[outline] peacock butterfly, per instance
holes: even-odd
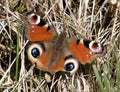
[[[26,35],[28,39],[34,43],[29,46],[27,51],[28,57],[28,58],[32,63],[36,63],[37,68],[38,68],[41,70],[49,72],[53,74],[59,71],[66,71],[71,73],[72,74],[78,70],[79,64],[80,63],[84,65],[84,64],[89,63],[94,59],[102,55],[104,51],[104,49],[103,45],[99,43],[92,40],[83,39],[69,38],[66,37],[66,32],[62,32],[59,34],[55,31],[51,29],[45,21],[38,15],[33,13],[30,13],[26,15],[29,22],[29,28],[26,32]]]

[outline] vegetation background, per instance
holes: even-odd
[[[0,0],[0,92],[120,92],[120,35],[120,0]],[[25,31],[27,26],[26,13],[31,11],[35,12],[40,15],[50,24],[55,28],[55,30],[59,32],[65,28],[68,34],[68,37],[75,36],[82,38],[93,39],[97,41],[102,43],[106,48],[106,52],[104,56],[96,59],[92,64],[81,65],[77,73],[73,75],[71,75],[64,73],[60,73],[52,76],[51,83],[47,82],[44,76],[45,73],[41,71],[36,69],[29,61],[26,54],[26,50],[30,42],[25,38]],[[63,23],[64,20],[64,25]]]

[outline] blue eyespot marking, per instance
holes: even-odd
[[[35,58],[39,58],[40,54],[39,50],[37,48],[33,48],[31,51],[32,56]]]
[[[72,63],[69,63],[65,65],[65,69],[66,71],[70,71],[74,69],[75,67],[76,66]]]

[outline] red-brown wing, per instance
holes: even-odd
[[[51,29],[44,21],[44,20],[41,19],[40,16],[37,15],[33,13],[29,13],[27,16],[27,18],[30,24],[27,31],[26,30],[26,35],[29,40],[32,41],[49,41],[53,39],[55,37],[56,33],[56,32]]]
[[[51,63],[52,62],[50,60],[55,57],[51,57],[52,52],[51,54],[50,52],[51,50],[49,46],[49,48],[45,48],[45,45],[43,44],[34,43],[29,46],[27,54],[28,54],[28,58],[31,62],[36,64],[37,68],[44,71],[47,71],[53,74],[59,71],[64,71],[64,65],[65,61],[64,63],[64,58],[62,57],[56,60]],[[54,54],[53,56],[55,56]]]
[[[92,59],[94,59],[102,55],[103,55],[104,49],[102,45],[101,44],[94,41],[86,40],[81,39],[83,40],[78,40],[72,39],[74,40],[69,41],[69,48],[73,55],[74,56],[78,59],[81,64],[83,64],[90,63]]]

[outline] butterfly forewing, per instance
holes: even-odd
[[[28,29],[26,33],[27,34],[27,38],[31,41],[49,41],[53,39],[55,37],[56,33],[56,32],[51,29],[48,25],[48,24],[45,23],[40,17],[41,16],[36,15],[32,13],[33,14],[28,14],[27,17],[28,15],[28,20],[30,24]]]
[[[96,42],[93,43],[93,41],[87,40],[82,40],[84,39],[78,40],[74,40],[76,39],[72,40],[69,42],[69,47],[73,55],[78,59],[81,64],[83,64],[90,63],[92,59],[99,57],[102,53],[103,55],[104,50],[103,52],[103,46],[101,44],[97,43],[98,45],[97,44],[95,48],[94,43],[96,44]],[[94,52],[97,51],[97,53]]]

